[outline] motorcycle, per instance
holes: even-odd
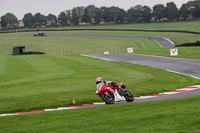
[[[109,86],[109,87],[102,84],[104,83],[101,83],[99,88],[96,93],[96,94],[100,96],[103,101],[107,104],[114,104],[115,101],[127,100],[125,101],[129,102],[133,102],[134,101],[134,97],[132,93],[127,90],[125,90],[125,87],[123,87],[120,89],[116,88],[118,87]],[[121,83],[118,85],[122,86],[122,83]]]

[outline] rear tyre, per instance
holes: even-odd
[[[123,95],[125,98],[127,102],[133,102],[134,101],[134,97],[132,93],[127,90],[125,90],[124,93],[124,95]]]
[[[114,104],[115,99],[113,94],[109,92],[108,91],[108,96],[106,96],[103,92],[101,95],[102,100],[107,104]]]

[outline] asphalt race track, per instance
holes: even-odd
[[[151,39],[157,42],[160,46],[161,47],[163,48],[168,47],[174,47],[174,43],[168,39],[166,38],[157,37],[147,36],[128,36],[112,35],[99,35],[85,34],[86,35],[80,34],[81,35],[75,34],[50,34],[46,36],[72,36],[77,37],[75,36],[79,37],[77,36],[90,37],[107,37],[122,38],[138,38],[147,39]],[[30,35],[21,35],[20,37],[28,36],[32,36]],[[1,37],[6,37],[4,36],[0,36]],[[9,36],[12,37],[16,37],[14,36]]]
[[[187,59],[173,58],[157,56],[144,55],[134,54],[112,54],[108,55],[98,54],[95,54],[91,55],[84,55],[86,56],[103,59],[103,60],[112,61],[128,62],[129,63],[137,64],[159,68],[187,75],[191,76],[195,78],[200,79],[200,60],[194,59]],[[144,99],[135,100],[134,102],[143,102],[148,101],[161,100],[177,98],[193,96],[196,95],[200,95],[200,89],[198,89],[193,91],[178,93],[179,94],[168,95],[157,97],[150,98]]]
[[[137,64],[154,67],[157,68],[161,68],[163,69],[172,71],[188,75],[193,76],[200,79],[200,60],[196,59],[189,59],[173,58],[157,56],[146,55],[134,54],[112,54],[108,55],[98,54],[96,54],[91,55],[86,55],[89,56],[106,60],[115,61],[126,62],[130,63]]]
[[[174,43],[168,39],[159,37],[144,36],[126,36],[112,35],[78,35],[68,34],[65,34],[61,35],[47,35],[50,36],[80,36],[95,37],[109,37],[124,38],[140,38],[147,39],[151,39],[157,42],[162,48],[167,47],[174,47]]]

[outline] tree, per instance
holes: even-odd
[[[191,1],[192,4],[194,8],[192,12],[193,17],[198,18],[200,18],[200,0],[194,0],[196,1]]]
[[[134,7],[131,7],[131,8],[127,10],[128,15],[128,19],[129,23],[137,22],[136,21],[135,15],[135,11]]]
[[[112,6],[110,9],[112,21],[114,21],[116,23],[117,22],[117,18],[118,18],[120,12],[120,8],[118,7]]]
[[[88,9],[88,13],[91,19],[94,19],[95,15],[96,7],[94,5],[90,5],[86,7]]]
[[[147,6],[143,6],[142,9],[142,21],[147,22],[149,22],[150,21],[152,17],[150,16],[152,16],[151,12],[151,8]]]
[[[72,10],[72,19],[75,19],[76,17],[76,19],[79,18],[79,20],[81,20],[84,14],[84,9],[85,9],[82,5],[81,7],[77,6],[79,7],[74,7]],[[78,20],[76,20],[76,21],[77,21]],[[78,16],[78,17],[77,17],[77,16]]]
[[[31,28],[33,25],[33,21],[34,23],[33,19],[33,15],[31,13],[26,13],[28,14],[25,14],[23,19],[22,19],[24,24],[24,28],[25,27]]]
[[[84,10],[85,8],[83,6],[79,7],[79,5],[76,9],[76,12],[80,20],[81,20],[84,14]]]
[[[58,17],[58,22],[59,22],[61,26],[65,26],[69,23],[67,23],[68,18],[67,20],[67,14],[66,16],[65,12],[61,12]]]
[[[106,7],[102,7],[103,15],[103,19],[106,23],[115,22],[116,22],[120,9],[120,8],[112,6],[113,7],[108,8]]]
[[[19,23],[16,16],[15,15],[11,13],[7,13],[7,14],[1,17],[1,23],[3,28],[9,27],[10,28],[15,28]]]
[[[120,9],[118,14],[117,17],[116,22],[119,23],[123,23],[128,16],[127,12],[123,9]]]
[[[102,10],[99,8],[95,8],[95,13],[94,18],[95,24],[99,24],[102,20]]]
[[[91,19],[89,15],[88,10],[86,7],[84,10],[84,14],[82,18],[82,22],[89,23],[91,23]]]
[[[127,11],[129,15],[129,22],[141,22],[142,20],[142,6],[141,5],[136,5],[135,7],[131,7],[131,8],[127,10],[129,11]]]
[[[51,27],[52,26],[57,26],[57,17],[55,15],[51,14],[50,13],[47,17],[47,20]]]
[[[34,25],[37,26],[41,27],[42,25],[46,25],[47,21],[46,16],[39,13],[36,13],[33,18],[34,20]]]
[[[174,2],[171,2],[167,3],[167,4],[165,8],[165,17],[169,20],[173,20],[178,18],[179,14],[178,9]]]
[[[194,17],[193,14],[195,10],[195,5],[194,1],[190,1],[186,3],[187,8],[191,17]]]
[[[72,10],[72,17],[71,21],[73,24],[74,25],[79,25],[79,18],[80,20],[79,16],[81,15],[78,15],[77,10],[78,9],[74,8]]]
[[[65,10],[65,13],[67,17],[68,25],[71,25],[71,21],[72,15],[71,14],[71,10],[67,10],[66,12]]]
[[[4,14],[1,18],[1,24],[2,28],[6,28],[8,24],[5,20],[5,16]]]
[[[142,6],[141,5],[137,5],[134,7],[135,11],[135,15],[137,22],[141,22],[142,20]]]
[[[165,16],[165,8],[163,4],[158,4],[154,6],[153,7],[153,11],[152,15],[156,21],[160,21],[159,20],[164,18]]]
[[[111,22],[112,22],[111,13],[110,8],[105,7],[107,8],[104,9],[103,15],[103,19],[106,23]]]
[[[70,21],[74,24],[72,25],[79,25],[79,19],[78,14],[74,13],[72,16],[72,20]]]
[[[182,5],[179,11],[180,17],[185,20],[189,17],[190,13],[188,9],[186,4],[182,4]]]

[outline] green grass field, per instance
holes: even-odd
[[[106,51],[108,51],[111,53],[124,53],[126,52],[126,48],[130,47],[134,47],[136,49],[158,48],[161,47],[152,40],[142,39],[133,39],[121,38],[91,37],[39,37],[35,37],[37,38],[31,37],[19,37],[19,42],[30,42],[27,47],[27,50],[38,51],[42,51],[46,52],[46,54],[56,55],[87,54],[102,54]],[[11,54],[9,52],[13,45],[17,38],[13,37],[4,37],[6,38],[2,38],[2,42],[5,44],[1,43],[5,46],[1,49],[1,55]],[[11,42],[10,45],[7,45],[7,42]],[[142,44],[145,43],[145,45]],[[32,43],[33,45],[30,44]]]
[[[32,37],[35,32],[0,34],[0,114],[36,110],[42,110],[46,108],[68,107],[72,104],[72,100],[76,99],[76,105],[88,103],[103,102],[95,93],[96,91],[95,78],[100,76],[105,79],[124,83],[131,92],[136,96],[152,94],[168,91],[188,86],[200,84],[199,80],[183,75],[173,73],[160,69],[127,63],[113,62],[82,56],[79,54],[102,54],[107,50],[111,53],[126,53],[126,47],[134,47],[134,53],[164,56],[169,56],[169,48],[161,48],[155,41],[148,39],[109,38],[103,37],[66,37],[48,36],[48,35],[69,34],[84,34],[138,36],[158,36],[168,38],[173,41],[176,45],[184,43],[193,42],[199,39],[199,35],[180,33],[133,32],[107,31],[67,31],[63,32],[48,32],[46,37]],[[127,132],[188,132],[199,132],[200,125],[198,112],[199,108],[199,96],[187,98],[143,103],[130,103],[71,110],[39,113],[15,116],[0,117],[0,124],[1,132],[58,132]],[[21,45],[25,44],[27,47],[27,51],[40,51],[47,53],[44,55],[33,55],[11,56],[10,52],[13,46],[17,45],[17,41]],[[200,47],[189,47],[185,48],[178,48],[179,54],[178,58],[189,58],[200,59],[199,51]],[[152,29],[161,28],[166,29],[175,27],[176,24],[178,29],[184,29],[183,23],[166,23],[165,28],[161,22]],[[148,27],[150,24],[140,24],[135,25],[138,29]],[[117,28],[126,28],[134,25],[113,25]],[[195,26],[198,22],[193,22],[191,25]]]
[[[45,54],[56,55],[82,54],[103,54],[103,52],[108,51],[112,54],[113,53],[126,53],[126,47],[133,47],[136,54],[137,53],[154,55],[165,56],[170,56],[169,52],[169,48],[163,48],[161,49],[159,45],[155,41],[147,39],[125,38],[120,38],[98,37],[72,37],[60,36],[35,37],[31,36],[36,32],[29,32],[27,33],[20,33],[0,34],[2,48],[0,50],[0,55],[9,55],[12,47],[17,45],[16,41],[17,42],[22,45],[27,45],[27,51],[42,51],[47,53]],[[171,33],[173,32],[168,33],[146,32],[132,32],[122,31],[124,32],[116,31],[79,31],[66,31],[64,32],[47,32],[47,35],[55,35],[72,34],[76,35],[81,34],[109,35],[136,36],[154,36],[167,38],[174,42],[176,46],[177,45],[187,43],[195,42],[199,39],[199,35],[182,33]],[[189,47],[183,48],[179,47],[179,53],[178,58],[191,58],[200,59],[199,52],[200,47]]]
[[[176,30],[187,31],[185,30],[200,32],[199,21],[181,21],[179,22],[161,22],[155,23],[157,22],[149,23],[143,23],[125,24],[117,24],[111,25],[113,24],[107,25],[99,25],[81,26],[71,26],[67,27],[53,28],[54,29],[87,29],[127,29],[144,30]],[[53,29],[51,28],[44,28],[44,30],[47,29]]]
[[[136,96],[151,94],[168,91],[191,85],[199,84],[199,81],[189,77],[168,72],[164,70],[147,67],[142,67],[139,65],[135,65],[128,63],[110,62],[77,55],[69,55],[65,56],[61,55],[57,56],[47,55],[29,55],[27,56],[2,56],[0,59],[1,63],[0,84],[0,95],[1,99],[0,106],[0,113],[10,113],[18,111],[23,111],[38,110],[46,108],[65,106],[69,106],[72,104],[72,100],[75,99],[78,105],[86,103],[101,102],[101,99],[95,95],[96,90],[95,79],[99,76],[103,77],[104,79],[111,80],[118,82],[123,82],[132,93]],[[168,79],[166,82],[166,76]]]
[[[179,132],[188,133],[200,133],[199,125],[200,127],[199,112],[200,107],[199,104],[199,100],[200,96],[196,96],[194,97],[186,98],[169,100],[149,102],[139,103],[131,103],[102,106],[69,110],[38,113],[25,115],[13,116],[4,117],[0,118],[0,124],[1,132],[9,133],[34,132],[32,133],[40,132],[57,133],[64,132],[77,133],[81,132],[94,133],[99,133],[103,132],[108,133],[114,132],[121,133],[161,133],[181,133]]]

